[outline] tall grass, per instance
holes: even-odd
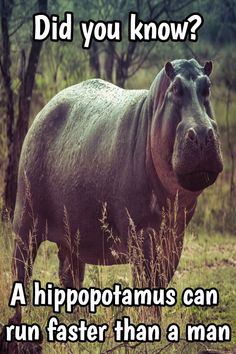
[[[144,306],[137,307],[111,306],[107,308],[100,306],[96,314],[91,314],[85,309],[78,308],[71,316],[63,311],[58,315],[60,321],[68,325],[73,322],[77,323],[81,318],[85,318],[88,323],[105,323],[110,324],[105,343],[47,343],[45,338],[43,346],[45,353],[130,353],[197,353],[198,350],[213,347],[230,348],[235,342],[229,344],[187,343],[184,337],[184,328],[186,323],[209,323],[213,321],[223,322],[224,318],[221,312],[222,307],[227,304],[226,298],[220,305],[220,309],[188,308],[183,307],[178,297],[178,303],[174,308],[163,308],[161,327],[163,335],[160,343],[116,343],[112,329],[116,319],[129,316],[133,324],[144,323],[148,324],[161,322],[154,308],[150,309]],[[92,286],[102,288],[106,286],[112,287],[115,282],[121,283],[123,287],[132,286],[131,277],[132,272],[136,277],[135,287],[141,287],[159,286],[156,282],[157,272],[163,286],[167,285],[168,274],[173,263],[173,257],[179,256],[178,247],[176,243],[176,220],[178,209],[178,196],[173,206],[169,204],[169,208],[163,212],[163,220],[158,233],[151,229],[145,237],[150,237],[150,247],[151,259],[149,271],[150,281],[147,280],[145,258],[143,251],[143,245],[146,240],[143,232],[138,233],[135,224],[127,211],[127,216],[129,220],[128,247],[127,254],[117,252],[117,247],[111,250],[117,258],[117,266],[108,267],[88,266],[85,282],[86,287]],[[184,287],[190,286],[195,287],[218,287],[217,282],[219,278],[226,279],[226,275],[221,273],[216,262],[222,262],[223,254],[218,252],[216,261],[208,249],[214,249],[214,244],[209,241],[198,243],[191,234],[186,237],[184,256],[182,262],[172,281],[171,286],[175,287],[180,295]],[[1,226],[2,236],[0,240],[2,244],[1,250],[6,250],[0,253],[0,265],[4,271],[1,275],[1,297],[5,301],[1,304],[2,324],[6,323],[12,313],[7,305],[12,282],[10,266],[13,247],[11,225],[4,222]],[[53,279],[55,285],[60,286],[60,280],[55,274],[58,270],[58,263],[54,250],[47,241],[41,247],[37,261],[33,270],[33,279],[41,279],[43,284]],[[73,257],[79,253],[80,236],[77,232],[75,240],[71,232],[69,217],[65,208],[64,213],[64,228],[69,250],[68,266],[75,286],[78,278],[77,269],[73,268]],[[34,308],[30,302],[28,308],[24,309],[23,322],[32,323],[39,323],[42,329],[46,326],[47,320],[53,313],[51,308]],[[179,343],[171,343],[167,341],[164,334],[169,323],[176,323],[180,325],[181,331],[181,339]],[[114,241],[114,246],[120,242],[118,237],[112,233],[107,222],[107,212],[106,205],[104,205],[101,221],[101,227]],[[236,256],[236,249],[232,252],[233,240],[227,237],[229,248],[224,247],[224,257],[230,254],[232,261],[227,272],[236,272],[232,265]],[[213,262],[218,274],[212,272],[208,262]],[[227,274],[229,280],[225,287],[230,289],[232,274]],[[119,265],[127,260],[132,265]],[[229,316],[226,321],[236,322]],[[33,237],[34,233],[30,232],[30,238],[34,241]],[[223,244],[221,238],[219,244]],[[216,311],[219,317],[215,317]]]

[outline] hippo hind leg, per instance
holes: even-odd
[[[29,231],[27,237],[22,238],[21,236],[17,235],[15,241],[13,255],[12,264],[12,268],[13,274],[15,279],[23,283],[26,288],[32,275],[32,270],[33,266],[37,253],[39,247],[42,242],[37,240],[36,236]]]
[[[37,253],[39,247],[42,241],[41,236],[39,232],[39,225],[37,221],[32,227],[32,220],[30,216],[25,213],[18,227],[16,221],[14,223],[15,234],[16,236],[14,243],[14,247],[12,261],[12,267],[13,279],[18,282],[22,282],[25,288],[26,292],[28,287],[29,281],[32,275],[32,270],[33,266]],[[20,324],[22,315],[21,310],[21,306],[17,305],[15,313],[13,317],[8,322],[13,323]]]
[[[63,287],[68,288],[66,287],[75,288],[81,288],[83,285],[85,269],[85,263],[80,260],[79,257],[75,254],[70,252],[70,250],[64,248],[62,245],[58,245],[59,251],[58,250],[59,266],[59,275],[60,281]]]

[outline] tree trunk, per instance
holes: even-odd
[[[105,62],[104,66],[105,72],[105,79],[110,82],[113,82],[113,70],[115,55],[115,46],[114,42],[109,41],[108,44],[108,46],[105,55]]]
[[[23,73],[19,91],[18,115],[16,123],[16,127],[13,136],[11,145],[8,152],[8,163],[6,171],[4,196],[5,208],[12,219],[16,199],[17,183],[17,177],[20,154],[24,139],[28,129],[31,102],[35,78],[37,67],[42,46],[43,41],[36,41],[32,40],[31,48],[28,60],[28,64],[26,69],[22,68]],[[40,12],[47,13],[47,0],[38,0],[38,8]]]
[[[128,77],[128,67],[126,66],[126,62],[124,61],[122,57],[116,60],[116,84],[121,87],[124,88],[125,83]]]
[[[226,121],[226,132],[228,149],[230,154],[231,163],[230,180],[230,205],[232,208],[233,203],[232,203],[235,197],[234,194],[235,188],[234,179],[235,169],[234,152],[233,145],[231,139],[230,132],[229,113],[231,101],[231,88],[229,84],[228,85],[226,84],[228,91],[227,90],[226,107],[226,111],[225,115]]]
[[[1,70],[2,75],[6,94],[6,118],[7,138],[7,142],[8,154],[10,154],[11,146],[12,148],[13,138],[14,114],[14,98],[13,94],[11,77],[10,70],[11,63],[10,52],[9,28],[8,23],[9,25],[9,20],[11,16],[13,5],[12,1],[5,0],[0,1],[1,19],[2,41],[2,47],[3,51],[2,56],[2,62],[0,62]],[[5,175],[5,184],[7,180],[7,175]]]
[[[128,79],[129,75],[128,70],[129,72],[129,68],[132,63],[137,43],[138,42],[129,42],[128,49],[127,47],[127,52],[122,54],[118,59],[117,57],[116,66],[116,84],[121,87],[123,88],[127,79]]]
[[[11,85],[11,81],[10,68],[11,64],[10,53],[10,43],[9,39],[8,20],[11,15],[13,5],[11,1],[2,0],[0,4],[1,16],[2,41],[3,52],[2,57],[1,69],[6,95],[7,102],[6,113],[7,139],[8,149],[10,148],[12,142],[13,136],[14,110],[14,102],[13,93]]]
[[[89,61],[91,69],[93,70],[97,78],[100,78],[101,73],[100,69],[100,65],[99,56],[98,50],[96,42],[93,42],[90,49],[89,54]]]

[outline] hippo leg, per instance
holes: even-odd
[[[183,242],[183,235],[173,237],[173,235],[165,235],[160,239],[153,229],[148,229],[143,232],[143,237],[144,239],[142,252],[135,260],[134,256],[133,267],[133,287],[150,288],[166,288],[171,280],[174,274],[179,262],[182,250]],[[155,312],[160,318],[161,312],[159,307],[155,307]]]
[[[18,231],[15,242],[14,247],[12,262],[12,269],[13,277],[15,281],[23,283],[27,292],[27,287],[30,279],[32,275],[32,269],[37,253],[39,247],[41,243],[41,239],[38,239],[36,235],[36,231],[33,233],[28,224],[22,222],[22,224]],[[11,323],[20,324],[22,315],[21,306],[17,305],[15,313],[13,317],[8,321]]]
[[[40,243],[32,239],[32,241],[27,240],[27,242],[23,242],[21,238],[18,238],[15,242],[12,264],[13,274],[16,280],[24,283],[24,286],[27,287],[29,281],[32,275],[32,272],[33,264],[35,260]],[[31,237],[30,235],[29,238]]]
[[[173,276],[178,265],[180,258],[182,250],[183,244],[183,234],[178,236],[171,232],[167,232],[161,236],[152,229],[147,229],[144,233],[143,253],[143,257],[144,261],[142,265],[145,276],[146,274],[145,281],[146,284],[141,284],[150,287],[159,287],[166,288]]]
[[[160,257],[158,261],[158,270],[159,274],[157,274],[157,279],[156,283],[161,285],[158,286],[166,288],[170,282],[176,270],[179,263],[180,257],[182,252],[183,244],[183,235],[176,236],[176,234],[174,237],[172,236],[164,238],[165,239],[161,241],[160,250]]]
[[[76,255],[72,254],[67,250],[67,251],[60,245],[58,245],[59,251],[58,250],[59,266],[59,275],[60,281],[63,287],[80,288],[82,287],[84,278],[85,268],[85,263],[80,260]]]

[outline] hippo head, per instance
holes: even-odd
[[[203,68],[195,59],[189,60],[177,60],[166,64],[163,72],[165,84],[162,88],[165,92],[161,104],[158,109],[158,118],[155,124],[157,133],[153,135],[158,144],[159,157],[154,157],[154,164],[158,173],[160,172],[162,180],[172,175],[172,182],[186,190],[193,192],[197,192],[202,190],[215,182],[216,178],[223,168],[222,157],[220,149],[219,135],[216,122],[213,117],[213,114],[210,103],[210,87],[211,83],[209,77],[212,70],[212,63],[207,61]]]

